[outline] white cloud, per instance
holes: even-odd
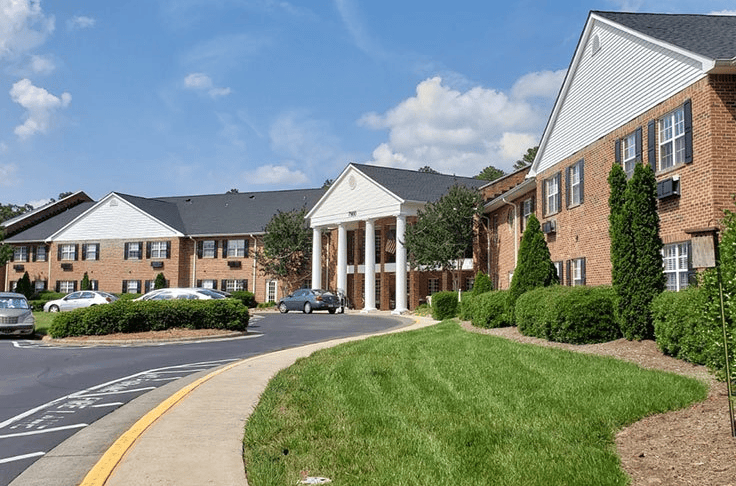
[[[40,0],[1,0],[0,5],[0,58],[11,58],[24,53],[44,43],[47,37],[55,30],[55,18],[51,16],[45,16],[40,6]]]
[[[75,16],[72,18],[67,20],[67,30],[71,31],[78,30],[95,27],[96,23],[96,19],[86,16]]]
[[[17,179],[15,175],[18,169],[16,165],[12,164],[0,164],[0,185],[7,186],[12,186],[17,183]]]
[[[191,73],[185,77],[184,83],[185,87],[190,89],[207,92],[208,95],[214,99],[222,96],[226,96],[231,93],[231,89],[228,87],[216,87],[209,76],[203,73]]]
[[[29,201],[26,203],[35,209],[37,209],[51,202],[51,199],[47,198],[45,199],[44,199]]]
[[[56,68],[55,62],[51,56],[32,55],[30,60],[29,67],[32,72],[36,74],[47,75],[53,72]]]
[[[68,107],[71,102],[71,94],[65,92],[59,97],[53,95],[46,90],[35,86],[27,79],[22,79],[14,84],[10,91],[11,99],[26,109],[25,120],[23,124],[16,127],[14,131],[19,138],[23,140],[27,139],[37,133],[46,133],[49,128],[53,114],[60,109]]]
[[[295,170],[283,165],[265,165],[256,169],[255,172],[247,174],[245,179],[250,183],[264,185],[280,185],[295,186],[309,183],[309,178],[300,170]]]
[[[512,88],[512,96],[516,99],[524,100],[536,97],[550,98],[554,99],[557,95],[564,79],[567,70],[560,70],[558,71],[546,71],[530,73],[523,76],[516,81]]]
[[[518,81],[515,97],[489,88],[475,87],[463,92],[447,87],[439,77],[425,80],[416,87],[416,95],[405,100],[384,114],[366,113],[357,123],[372,129],[389,131],[389,140],[373,151],[373,164],[416,169],[428,165],[439,172],[470,176],[475,175],[490,164],[509,172],[514,162],[522,157],[528,148],[537,145],[562,78],[558,73],[539,73],[525,76]],[[556,82],[558,86],[548,86]]]
[[[732,16],[736,16],[736,10],[720,10],[722,11],[718,11],[710,12],[709,15],[713,15]]]

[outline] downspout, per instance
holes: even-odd
[[[253,238],[254,243],[253,254],[253,289],[252,291],[255,297],[256,292],[257,284],[256,286],[257,266],[257,257],[256,259],[257,251],[257,238],[252,233],[249,237]]]
[[[48,246],[49,250],[47,252],[46,256],[48,264],[48,268],[47,279],[48,279],[47,290],[51,290],[50,286],[51,286],[52,281],[51,276],[52,265],[51,260],[51,256],[53,252],[51,250],[51,245],[52,241],[45,241],[45,242]],[[7,282],[7,277],[6,280]]]
[[[190,287],[195,287],[196,285],[196,269],[197,251],[196,242],[194,238],[190,236],[191,237],[187,237],[193,242],[193,264],[192,266],[193,270],[192,277],[190,283]]]
[[[513,207],[514,211],[514,269],[516,268],[518,261],[518,248],[519,244],[518,237],[518,227],[517,212],[517,208],[515,204],[509,202],[502,196],[502,201],[507,204]]]
[[[485,218],[487,222],[486,224],[487,244],[487,270],[486,275],[490,276],[490,269],[491,261],[490,254],[491,256],[490,223],[490,218],[487,216],[481,216],[481,219]]]

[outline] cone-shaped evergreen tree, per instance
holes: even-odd
[[[615,251],[616,279],[615,286],[619,299],[619,316],[622,333],[629,341],[653,338],[653,328],[651,312],[651,301],[665,289],[665,277],[663,271],[662,249],[663,245],[659,233],[659,217],[657,212],[656,179],[654,173],[649,165],[637,164],[633,175],[627,186],[624,196],[625,202],[620,224],[623,237]],[[628,236],[626,229],[628,222]]]
[[[80,288],[80,290],[92,290],[92,287],[87,272],[85,272],[81,281]]]
[[[620,283],[620,277],[619,277],[622,260],[633,252],[631,236],[629,231],[630,227],[625,211],[625,195],[627,184],[627,177],[622,167],[618,164],[614,164],[608,176],[608,182],[610,187],[609,204],[610,211],[609,218],[610,256],[612,267],[612,283],[614,288],[617,288]]]
[[[159,289],[166,288],[167,284],[166,285],[166,280],[164,275],[162,272],[158,274],[157,275],[154,281],[154,290]]]
[[[31,299],[32,295],[36,292],[30,280],[28,272],[26,271],[23,276],[16,284],[15,290],[16,292],[24,295],[27,299]]]
[[[513,313],[515,303],[519,296],[528,291],[538,287],[548,286],[559,283],[559,278],[555,267],[551,259],[550,253],[540,226],[539,222],[533,213],[527,221],[520,245],[517,265],[514,272],[509,293],[509,309]]]

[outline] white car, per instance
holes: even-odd
[[[133,300],[138,301],[163,300],[192,300],[223,299],[225,296],[215,291],[209,289],[197,288],[165,288],[151,291],[140,297]]]
[[[60,299],[46,302],[43,308],[45,312],[54,312],[74,310],[74,309],[110,303],[118,300],[118,297],[110,293],[98,291],[79,291],[71,293]]]

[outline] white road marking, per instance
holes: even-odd
[[[70,425],[47,429],[18,433],[4,435],[0,435],[0,439],[19,437],[25,436],[42,434],[61,431],[67,430],[87,427],[89,424],[83,423],[78,424]]]
[[[107,403],[95,405],[92,405],[91,408],[99,408],[110,407],[119,406],[124,404],[124,402],[110,402],[112,403]]]
[[[45,452],[37,452],[33,453],[17,456],[6,458],[0,458],[0,464],[8,463],[13,462],[24,460],[45,455]]]

